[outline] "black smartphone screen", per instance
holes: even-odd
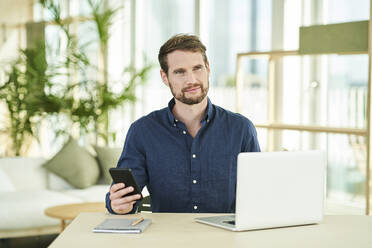
[[[141,195],[141,199],[143,198],[140,190],[137,184],[131,171],[131,169],[125,168],[110,168],[109,171],[114,183],[124,183],[126,188],[127,187],[132,186],[134,189],[135,190],[131,192],[124,196],[136,195],[134,194],[139,194]]]

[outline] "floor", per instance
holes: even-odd
[[[35,236],[31,237],[16,238],[6,239],[0,239],[0,248],[44,248],[48,247],[57,236],[57,233],[52,235]]]

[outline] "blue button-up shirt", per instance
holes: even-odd
[[[131,168],[135,178],[140,188],[147,187],[151,197],[151,207],[153,212],[235,212],[235,203],[237,172],[237,155],[241,152],[256,152],[260,151],[255,128],[250,120],[239,114],[233,113],[215,105],[208,99],[207,111],[201,122],[202,127],[194,138],[189,133],[184,123],[176,119],[172,112],[175,102],[173,98],[169,103],[168,107],[151,113],[134,122],[128,131],[123,151],[117,166],[124,168]],[[106,206],[109,212],[113,213],[110,205],[109,192],[106,196]]]

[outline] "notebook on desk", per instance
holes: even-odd
[[[134,226],[132,226],[132,223],[136,221],[136,219],[125,219],[122,218],[118,219],[106,219],[101,223],[93,229],[93,232],[100,233],[141,233],[147,228],[150,223],[151,225],[151,219],[145,219],[141,222],[137,224]]]
[[[197,222],[211,225],[235,231],[239,231],[301,225],[318,223],[322,221],[323,215],[323,203],[325,187],[326,157],[325,153],[321,151],[300,151],[296,152],[273,152],[251,153],[240,153],[238,156],[236,202],[236,211],[235,215],[195,218]]]

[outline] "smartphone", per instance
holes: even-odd
[[[136,182],[132,173],[131,169],[125,168],[110,168],[109,171],[114,183],[124,183],[126,188],[127,187],[132,186],[134,189],[135,190],[131,192],[124,196],[136,195],[134,194],[140,194],[141,196],[140,201],[143,197],[137,183]]]

